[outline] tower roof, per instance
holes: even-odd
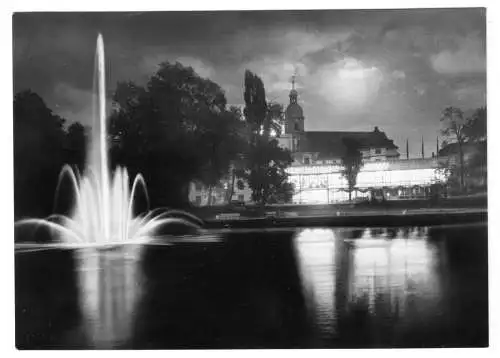
[[[290,103],[287,107],[285,111],[285,114],[287,119],[298,118],[302,118],[303,116],[303,110],[301,106],[299,104],[295,103]]]

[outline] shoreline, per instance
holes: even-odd
[[[420,209],[420,212],[414,209],[404,210],[407,212],[393,210],[382,212],[360,212],[336,214],[315,215],[311,216],[281,217],[241,217],[237,219],[208,219],[204,220],[206,229],[234,228],[260,228],[264,229],[271,228],[298,227],[337,227],[341,226],[358,227],[383,227],[448,225],[458,223],[483,223],[487,224],[488,220],[487,208],[458,208],[456,209]]]

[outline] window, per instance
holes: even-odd
[[[382,149],[379,148],[375,149],[375,154],[381,154],[381,150]]]
[[[244,196],[245,195],[241,194],[239,195],[238,196],[238,201],[240,202],[244,202]]]
[[[311,161],[311,158],[307,156],[305,156],[304,159],[304,163],[305,165],[309,165]]]
[[[201,204],[201,196],[196,196],[195,203],[196,201],[196,205],[200,206]]]
[[[298,122],[295,122],[294,125],[294,129],[295,131],[299,131],[300,130],[299,127]]]

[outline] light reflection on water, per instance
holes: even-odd
[[[353,234],[352,229],[306,229],[296,233],[295,243],[304,290],[317,325],[320,329],[323,337],[333,337],[337,335],[340,317],[337,315],[348,315],[354,311],[365,310],[366,315],[375,319],[391,320],[394,328],[400,323],[403,325],[406,318],[418,314],[423,321],[434,316],[442,311],[439,266],[439,252],[436,246],[427,240],[428,228],[402,230],[388,229],[364,229]]]
[[[337,265],[335,265],[335,258],[337,238],[332,230],[320,229],[305,229],[298,234],[295,239],[296,241],[298,264],[302,279],[304,294],[309,304],[307,309],[313,311],[320,325],[325,328],[321,333],[323,333],[322,338],[326,338],[331,334],[335,332],[334,322],[336,321],[335,312],[335,283],[337,272]]]
[[[277,348],[304,347],[325,348],[479,346],[487,344],[488,321],[487,298],[487,232],[485,225],[420,228],[368,228],[294,229],[258,233],[237,231],[198,237],[156,238],[151,245],[129,245],[113,250],[46,251],[16,255],[16,340],[24,347],[64,347],[162,349],[188,347],[235,348]]]
[[[125,343],[130,338],[136,306],[140,299],[141,292],[139,282],[141,282],[141,275],[139,263],[141,247],[128,245],[109,250],[84,249],[77,251],[77,258],[79,262],[77,271],[82,308],[84,316],[84,329],[88,342],[96,348],[102,349],[113,348]]]

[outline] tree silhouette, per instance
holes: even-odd
[[[217,184],[220,178],[228,172],[230,163],[236,156],[241,147],[241,138],[239,130],[242,124],[238,117],[231,111],[226,108],[226,100],[224,92],[217,84],[208,79],[199,77],[191,67],[185,67],[178,63],[173,64],[166,62],[161,64],[158,70],[150,79],[146,86],[142,87],[130,82],[118,84],[114,96],[115,110],[111,117],[110,132],[113,143],[112,148],[113,165],[126,165],[132,173],[142,173],[147,182],[153,206],[183,206],[187,204],[189,182],[199,180],[210,188]]]
[[[467,128],[467,124],[464,115],[463,111],[459,108],[455,107],[448,107],[443,110],[441,118],[441,122],[443,122],[445,126],[441,131],[442,135],[450,141],[457,143],[459,151],[460,169],[460,188],[462,191],[465,185],[464,182],[464,159],[463,146],[467,139],[467,134],[466,136]]]
[[[247,70],[245,74],[244,94],[245,104],[245,120],[248,130],[248,152],[246,153],[244,169],[239,172],[239,176],[245,179],[252,190],[252,200],[264,206],[271,197],[278,195],[288,188],[285,185],[287,177],[286,168],[291,164],[292,160],[290,152],[279,147],[277,140],[270,138],[271,129],[280,128],[275,124],[280,122],[282,118],[282,107],[266,102],[264,83],[258,76]]]
[[[344,154],[341,159],[343,167],[341,171],[342,175],[346,178],[348,184],[349,202],[352,198],[352,192],[355,188],[357,183],[357,177],[361,169],[362,165],[362,153],[360,152],[359,143],[353,139],[349,138],[344,138],[343,143],[345,150]]]
[[[16,94],[14,98],[14,177],[15,217],[28,216],[45,216],[51,214],[53,209],[53,200],[59,174],[64,162],[64,145],[65,139],[64,120],[49,109],[41,97],[32,91],[28,90]]]
[[[65,158],[65,163],[76,167],[80,172],[84,172],[87,151],[88,135],[88,131],[80,122],[75,122],[70,125],[67,130],[65,142],[66,153]]]
[[[473,115],[468,119],[467,124],[464,129],[464,133],[468,141],[477,143],[486,140],[487,132],[487,111],[486,107],[480,107],[474,111]]]

